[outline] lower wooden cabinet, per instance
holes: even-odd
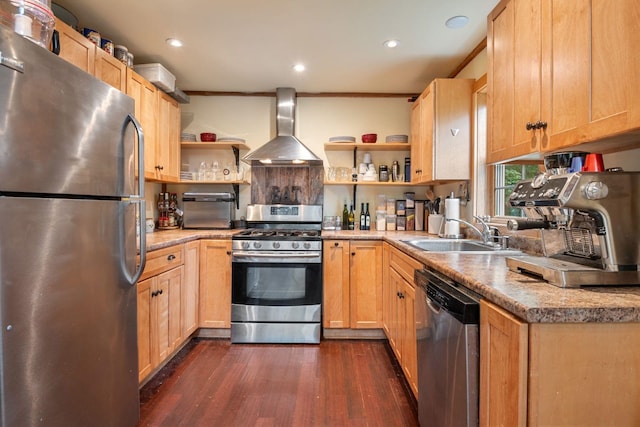
[[[203,328],[231,328],[231,252],[232,242],[228,240],[200,240],[200,279],[199,283],[200,301],[199,326]]]
[[[527,400],[528,342],[528,325],[514,316],[500,308],[481,299],[480,319],[480,425],[489,427],[498,425],[511,426],[527,426]]]
[[[382,327],[382,241],[354,240],[325,240],[323,248],[323,327],[330,328],[374,329]]]
[[[199,284],[200,276],[199,272],[200,258],[200,241],[194,241],[184,244],[184,272],[183,295],[182,302],[183,306],[182,310],[183,332],[184,338],[188,337],[197,330],[199,323]]]
[[[138,324],[138,342],[139,380],[141,381],[145,378],[170,355],[172,351],[182,343],[183,336],[181,316],[182,304],[182,287],[183,266],[179,266],[170,270],[141,281],[137,284]]]
[[[418,261],[385,243],[385,255],[384,274],[389,276],[383,282],[384,313],[383,318],[384,329],[396,357],[415,396],[418,396],[417,379],[417,361],[415,300],[414,271],[424,266]]]
[[[637,404],[640,399],[640,383],[638,374],[640,365],[640,323],[534,323],[528,324],[493,304],[481,300],[480,337],[480,426],[635,426],[640,425],[640,411]]]

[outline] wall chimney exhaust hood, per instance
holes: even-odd
[[[247,163],[254,165],[308,165],[322,165],[322,159],[317,156],[298,139],[294,135],[296,100],[296,93],[294,88],[277,88],[276,95],[276,124],[277,136],[273,139],[245,156],[242,160]]]

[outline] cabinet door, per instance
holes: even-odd
[[[199,267],[200,259],[199,255],[200,241],[193,241],[185,244],[184,265],[184,276],[182,302],[182,316],[183,334],[184,338],[189,337],[198,327],[199,284]]]
[[[542,33],[541,6],[540,0],[502,0],[489,16],[487,25],[488,85],[488,136],[487,159],[488,163],[511,159],[537,151],[539,131],[534,132],[526,129],[526,124],[543,120],[541,112],[542,99],[541,84]]]
[[[170,352],[177,348],[182,344],[183,338],[182,313],[182,287],[184,268],[185,267],[181,266],[164,273],[158,276],[158,285],[160,289],[168,289],[168,299],[166,308],[168,317],[167,322],[168,333],[167,344],[168,351]]]
[[[403,316],[399,318],[402,336],[401,340],[402,346],[402,367],[406,378],[416,398],[418,394],[417,381],[417,352],[415,314],[415,289],[412,283],[402,280],[402,296],[401,301]]]
[[[154,278],[139,281],[137,285],[137,322],[138,344],[138,359],[139,381],[141,381],[154,369],[152,353],[152,339],[151,332],[152,310],[152,290]]]
[[[640,127],[640,108],[637,101],[640,91],[636,82],[640,81],[640,61],[636,50],[640,42],[640,34],[637,30],[637,20],[640,15],[640,4],[637,0],[600,1],[576,0],[571,2],[553,1],[545,15],[551,33],[548,39],[550,45],[544,49],[547,54],[543,59],[549,62],[543,67],[547,72],[543,81],[551,98],[551,107],[548,144],[542,146],[542,151],[549,151],[629,131]]]
[[[59,34],[60,42],[60,51],[59,56],[69,62],[90,74],[94,74],[96,46],[91,41],[57,18],[55,18],[55,27]]]
[[[231,316],[231,240],[201,240],[200,245],[200,255],[201,259],[200,268],[200,328],[230,328]]]
[[[124,64],[111,55],[110,55],[101,49],[95,49],[95,76],[113,87],[121,91],[126,93],[127,87],[126,81],[127,68]]]
[[[135,102],[135,115],[142,127],[144,134],[144,157],[145,169],[144,174],[145,178],[154,180],[159,178],[156,148],[157,140],[157,128],[156,117],[158,110],[158,99],[156,87],[131,69],[127,69],[127,94],[133,98]]]
[[[422,134],[419,162],[421,166],[419,173],[419,182],[430,182],[433,178],[433,159],[432,155],[434,147],[434,123],[435,119],[434,98],[434,83],[431,83],[421,99],[422,129]]]
[[[352,329],[382,328],[382,241],[350,241],[350,252],[351,256],[350,263],[350,323]]]
[[[383,329],[388,339],[390,336],[390,330],[392,319],[392,305],[394,301],[393,297],[394,293],[391,285],[390,270],[390,256],[392,248],[389,243],[383,241],[382,284],[383,312]]]
[[[400,320],[403,316],[401,304],[401,299],[402,284],[403,280],[401,275],[395,269],[390,269],[389,275],[390,279],[389,294],[387,296],[390,302],[390,316],[388,340],[392,349],[393,349],[397,359],[402,364],[403,355],[402,354],[401,333],[400,331],[401,327]]]
[[[410,181],[413,183],[417,183],[421,182],[422,162],[422,152],[424,144],[423,140],[425,136],[423,115],[422,111],[423,107],[423,94],[416,99],[413,105],[411,111],[410,139],[411,143],[411,174]]]
[[[163,181],[179,181],[180,162],[180,107],[178,102],[162,91],[158,90],[158,133],[157,156],[157,162],[160,168],[160,179]]]
[[[169,356],[171,348],[170,349],[169,300],[170,296],[169,289],[170,282],[166,275],[171,272],[164,273],[155,277],[155,286],[152,286],[152,320],[151,325],[152,347],[152,357],[154,368]],[[161,276],[164,276],[161,281]]]
[[[323,243],[323,326],[326,328],[350,328],[350,260],[349,252],[350,244],[349,240],[328,240]]]
[[[527,419],[528,325],[500,308],[481,299],[480,312],[480,426],[526,426]]]

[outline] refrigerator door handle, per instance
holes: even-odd
[[[138,204],[138,213],[136,221],[136,227],[139,231],[139,248],[140,262],[132,277],[129,275],[126,267],[126,260],[122,258],[123,269],[131,285],[135,285],[141,276],[146,264],[146,232],[145,228],[146,208],[144,189],[145,185],[144,174],[144,135],[140,124],[133,115],[128,114],[125,120],[124,129],[130,122],[134,127],[138,138],[138,194],[131,196],[132,202]],[[125,240],[121,240],[123,245]]]
[[[129,122],[134,126],[138,138],[138,192],[137,196],[142,199],[144,199],[144,189],[145,185],[144,174],[144,134],[142,128],[140,124],[132,114],[128,114],[125,120],[124,126],[125,130]]]

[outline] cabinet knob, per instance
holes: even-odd
[[[334,242],[334,246],[337,247],[339,246],[339,242]]]
[[[357,253],[353,252],[351,254],[352,256],[356,256],[354,255]]]
[[[226,251],[227,256],[228,255],[231,255],[232,253],[232,251]]]
[[[167,258],[168,261],[172,261],[177,257],[174,254],[170,254]]]
[[[538,121],[534,123],[528,122],[526,124],[526,130],[531,130],[546,129],[548,125],[547,122],[542,121]]]

